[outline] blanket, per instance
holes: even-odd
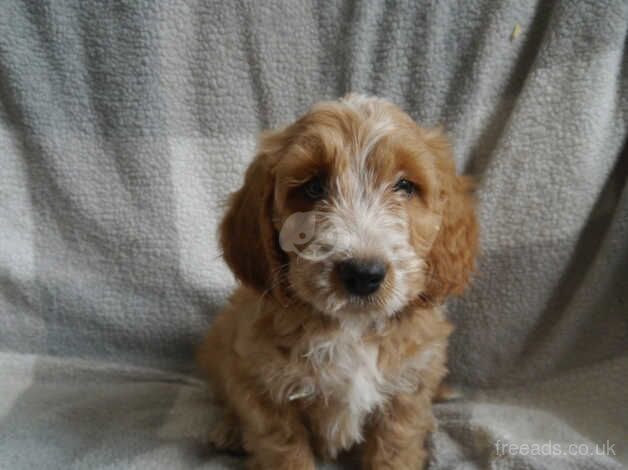
[[[385,0],[322,2],[280,0],[224,2],[181,1],[4,0],[0,9],[0,468],[242,468],[243,458],[210,452],[203,438],[218,413],[194,367],[193,350],[236,282],[220,257],[216,231],[228,194],[241,184],[244,170],[253,157],[257,132],[291,122],[317,100],[340,97],[350,91],[381,96],[396,102],[423,126],[443,125],[452,141],[459,170],[476,177],[482,252],[472,289],[447,307],[456,329],[450,348],[450,380],[464,392],[461,399],[435,406],[439,427],[430,440],[432,468],[616,469],[628,464],[628,157],[625,146],[628,130],[628,3],[624,0],[524,0],[446,2]]]

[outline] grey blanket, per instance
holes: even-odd
[[[0,468],[242,468],[242,458],[210,453],[203,439],[217,413],[193,368],[192,351],[235,283],[216,247],[216,228],[227,195],[240,184],[259,130],[291,121],[315,101],[355,91],[390,98],[425,125],[443,124],[453,140],[458,167],[477,178],[483,253],[472,291],[448,307],[457,328],[451,347],[451,379],[464,390],[464,399],[436,406],[440,427],[431,440],[433,468],[619,468],[628,462],[628,156],[623,152],[628,126],[628,3],[624,0],[412,2],[383,1],[357,2],[173,2],[29,1],[4,0],[0,8]]]

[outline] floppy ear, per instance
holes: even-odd
[[[282,287],[281,267],[283,263],[283,254],[279,247],[278,236],[272,222],[274,193],[275,185],[273,171],[279,152],[273,152],[272,141],[278,138],[277,134],[262,135],[260,142],[260,150],[246,172],[243,186],[231,196],[228,209],[220,228],[220,241],[225,261],[238,279],[245,285],[261,292],[271,291],[278,301],[285,305],[286,297]]]
[[[473,195],[473,183],[470,177],[457,175],[450,145],[448,141],[440,131],[429,131],[423,136],[428,149],[434,156],[441,189],[440,194],[441,216],[440,228],[427,258],[429,279],[423,297],[434,303],[440,303],[450,294],[461,294],[468,284],[474,268],[479,246],[478,239],[478,228],[475,211],[475,203]]]

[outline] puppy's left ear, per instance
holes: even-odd
[[[427,258],[429,279],[423,296],[431,303],[442,303],[447,296],[461,294],[469,283],[474,268],[479,246],[479,238],[472,179],[468,177],[457,175],[451,147],[447,139],[439,129],[423,132],[422,138],[429,152],[434,155],[440,186],[440,209],[442,217],[438,233]]]

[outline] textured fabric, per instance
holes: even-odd
[[[433,438],[433,468],[617,468],[628,459],[628,303],[628,157],[621,152],[627,136],[628,98],[627,38],[628,4],[625,0],[412,2],[196,2],[136,1],[132,2],[4,0],[0,9],[0,352],[0,468],[241,468],[241,458],[211,455],[201,437],[214,416],[203,383],[194,377],[192,351],[235,283],[216,249],[216,227],[228,193],[238,187],[253,153],[256,132],[292,121],[316,101],[355,91],[390,98],[426,126],[442,124],[453,140],[458,168],[477,177],[483,252],[473,289],[448,307],[457,329],[451,347],[452,381],[465,386],[465,399],[437,406],[440,428]],[[499,444],[543,444],[557,443],[565,455],[527,455]],[[600,445],[614,442],[611,455],[567,455],[567,444]]]

